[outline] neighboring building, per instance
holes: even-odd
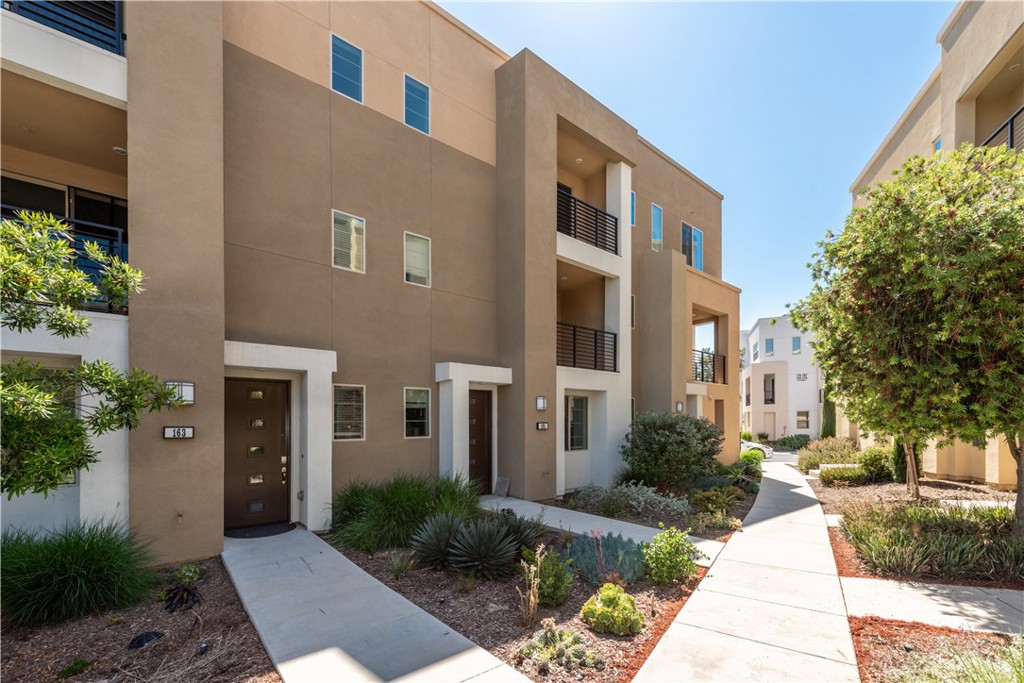
[[[1024,150],[1024,2],[959,2],[937,35],[937,41],[942,47],[940,63],[850,187],[855,207],[863,204],[861,190],[880,180],[886,179],[912,155],[929,155],[941,149],[953,149],[966,142],[978,145],[1009,145],[1018,150]],[[1015,464],[1004,440],[990,439],[985,443],[966,444],[960,442],[938,450],[932,442],[923,457],[922,464],[925,476],[980,481],[1006,488],[1016,485]]]
[[[4,359],[32,353],[54,365],[101,357],[194,385],[195,404],[144,417],[140,429],[107,437],[101,462],[49,499],[31,496],[3,502],[4,525],[50,525],[83,519],[128,519],[167,563],[220,553],[225,528],[285,520],[322,530],[328,523],[332,492],[353,481],[406,472],[462,472],[490,491],[499,477],[508,479],[512,496],[541,500],[584,485],[611,483],[621,465],[619,449],[634,412],[684,410],[712,418],[725,434],[724,462],[738,458],[738,289],[722,281],[721,195],[638,135],[638,131],[526,49],[511,58],[435,5],[423,3],[152,2],[26,3],[2,11],[3,203],[69,216],[77,234],[127,256],[148,278],[128,311],[92,311],[93,334],[82,341],[3,332]],[[708,355],[692,349],[692,326],[714,323],[715,345]],[[165,438],[168,426],[194,427],[194,439]]]
[[[752,434],[767,433],[769,441],[796,434],[803,434],[816,439],[820,434],[822,408],[819,371],[813,360],[811,345],[814,336],[793,327],[788,315],[774,318],[759,318],[750,330],[740,331],[740,343],[744,353],[744,366],[741,372],[741,429]]]

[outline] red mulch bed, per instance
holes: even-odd
[[[932,626],[917,622],[907,622],[883,619],[878,617],[848,617],[862,683],[888,683],[893,671],[913,664],[917,656],[929,658],[948,655],[954,650],[961,652],[973,650],[985,653],[1009,643],[1009,637],[1001,634],[964,631],[952,628]]]
[[[854,547],[846,538],[839,527],[829,527],[829,536],[839,575],[849,577],[871,578],[882,580],[898,580],[947,585],[956,585],[986,588],[1009,589],[1019,590],[1024,589],[1024,581],[1001,582],[997,581],[962,579],[942,579],[930,577],[909,577],[893,575],[882,575],[874,573],[861,559]]]

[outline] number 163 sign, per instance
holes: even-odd
[[[194,426],[165,426],[163,429],[163,439],[190,439],[194,438]]]

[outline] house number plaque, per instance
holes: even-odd
[[[165,426],[163,429],[163,439],[190,439],[194,438],[194,426]]]

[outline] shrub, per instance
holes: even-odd
[[[137,542],[133,534],[120,524],[98,523],[68,526],[38,538],[22,530],[4,533],[0,545],[0,601],[4,618],[15,624],[32,625],[58,622],[92,613],[129,606],[147,597],[161,579],[151,567],[152,560],[147,550]]]
[[[753,441],[753,434],[749,431],[741,431],[740,437],[742,441],[749,441],[747,442]]]
[[[664,516],[676,516],[681,517],[687,515],[693,510],[686,500],[678,497],[671,493],[661,494],[653,487],[648,486],[636,481],[621,484],[614,489],[622,499],[628,510],[637,515],[650,514]]]
[[[769,434],[766,432],[758,432],[756,435],[758,442],[763,443],[767,443],[769,439]]]
[[[502,509],[500,515],[500,520],[509,536],[513,538],[517,551],[521,548],[535,548],[545,532],[546,528],[540,519],[517,516],[512,509]]]
[[[891,449],[878,446],[874,446],[868,448],[860,454],[859,461],[860,466],[864,471],[869,481],[874,482],[890,481],[893,479],[892,466],[892,453]]]
[[[602,672],[605,662],[601,657],[586,649],[584,639],[570,628],[560,629],[553,618],[548,618],[541,621],[542,628],[520,651],[520,655],[534,662],[542,676],[550,673],[550,664],[555,663],[568,671],[578,667],[590,667]]]
[[[406,551],[394,551],[388,554],[387,567],[389,574],[396,580],[403,578],[406,574],[410,572],[415,563],[414,555]]]
[[[722,436],[717,427],[706,418],[697,418],[683,414],[671,414],[643,413],[637,417],[621,448],[623,460],[633,472],[649,485],[658,486],[678,485],[684,481],[715,473],[716,457],[721,450]]]
[[[810,441],[810,437],[808,435],[800,434],[793,434],[776,440],[775,447],[782,450],[798,450],[807,446]]]
[[[725,529],[731,531],[736,531],[742,528],[742,521],[737,518],[733,517],[726,512],[720,510],[713,513],[699,513],[690,518],[691,528],[691,532],[699,536],[709,529]]]
[[[594,584],[601,584],[608,581],[617,581],[629,585],[639,579],[643,571],[643,555],[641,546],[619,534],[615,535],[607,534],[603,536],[593,534],[579,536],[567,546],[566,551],[574,566],[584,578]]]
[[[697,491],[689,494],[689,501],[698,512],[704,513],[727,512],[734,500],[727,494],[723,488],[704,491]]]
[[[427,566],[438,568],[446,568],[449,564],[449,555],[451,542],[462,523],[460,518],[449,513],[443,512],[434,515],[423,522],[411,539],[410,544],[419,560]]]
[[[812,441],[798,452],[798,468],[805,473],[812,469],[818,469],[821,463],[856,463],[859,456],[858,451],[850,440],[831,437]]]
[[[203,568],[199,565],[195,564],[184,564],[177,567],[172,573],[171,578],[173,582],[182,584],[187,586],[195,583],[203,576],[204,572]]]
[[[582,621],[599,633],[612,633],[618,635],[635,635],[642,631],[644,618],[642,613],[636,608],[635,599],[624,591],[622,587],[606,582],[596,594],[590,597],[583,606],[580,613]]]
[[[750,470],[755,477],[762,473],[764,454],[762,451],[755,449],[749,449],[740,453],[739,464],[743,466],[745,470]]]
[[[822,485],[830,487],[844,487],[865,485],[873,481],[864,468],[859,466],[848,468],[830,468],[821,470],[819,477]]]
[[[593,485],[589,485],[573,491],[568,501],[568,506],[570,509],[591,510],[596,510],[599,502],[605,495],[608,489]]]
[[[907,475],[907,462],[902,439],[895,439],[891,453],[892,460],[890,469],[894,480],[899,483],[906,483]],[[924,444],[919,443],[915,447],[915,459],[918,472],[921,470],[921,454],[924,449]]]
[[[487,579],[493,579],[506,572],[517,555],[517,547],[514,540],[500,522],[487,519],[469,521],[457,530],[452,540],[449,555],[450,565],[461,573]]]
[[[620,495],[614,490],[608,490],[599,500],[597,506],[598,513],[602,516],[610,518],[619,518],[625,513],[626,509],[625,503]]]
[[[536,568],[539,581],[538,592],[538,600],[539,604],[552,607],[560,605],[567,599],[567,591],[573,580],[572,563],[557,552],[547,552],[540,559],[539,568],[537,565],[540,554],[541,545],[536,552],[526,549],[522,550],[525,564]]]
[[[660,533],[655,535],[650,543],[642,547],[647,575],[655,584],[668,584],[694,576],[697,570],[696,560],[705,556],[688,538],[689,529],[681,531],[674,527],[665,528],[664,524],[659,523]]]
[[[1018,635],[1013,637],[1007,645],[999,647],[989,654],[972,651],[961,652],[955,649],[949,654],[925,656],[919,653],[914,653],[910,666],[902,667],[893,672],[894,683],[1024,683],[1024,637]]]
[[[335,492],[333,497],[331,526],[332,530],[338,529],[362,517],[370,505],[378,487],[377,485],[361,482],[349,483],[344,489]]]

